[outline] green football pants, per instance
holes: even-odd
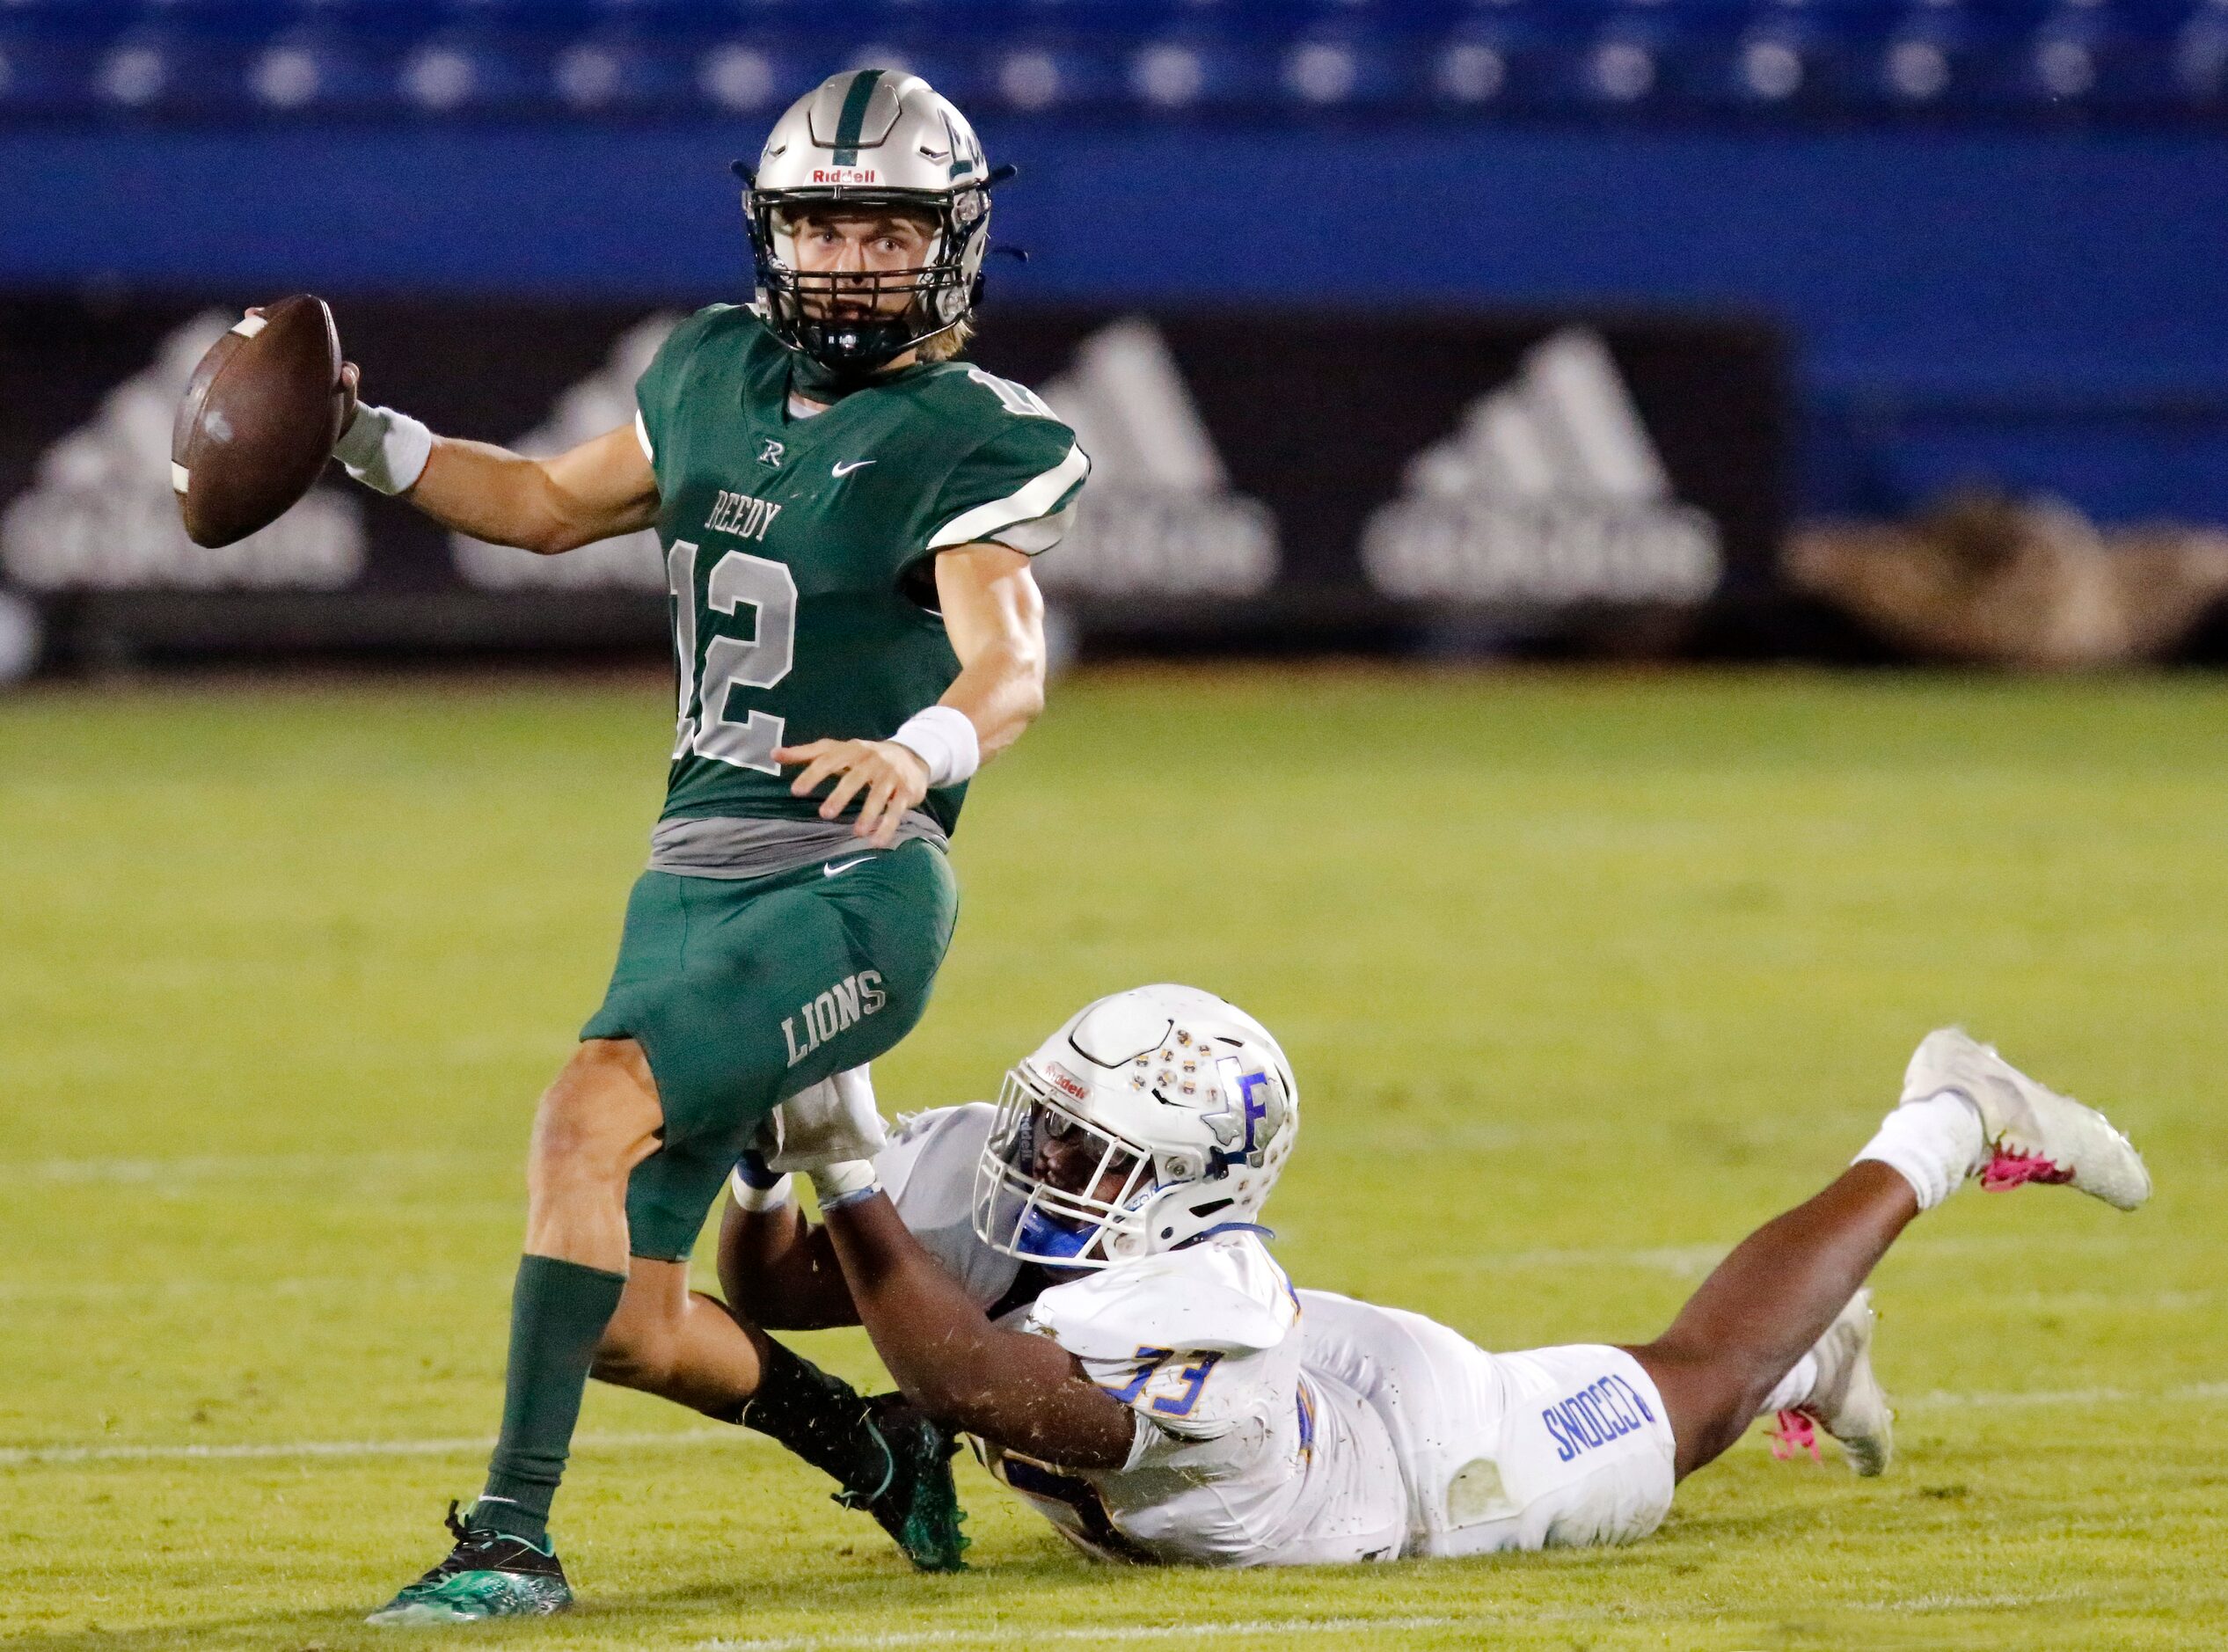
[[[957,889],[943,852],[918,840],[886,852],[846,856],[771,877],[728,881],[644,872],[631,894],[617,960],[603,1005],[581,1030],[582,1039],[632,1037],[646,1051],[665,1118],[662,1146],[633,1171],[626,1196],[632,1253],[658,1261],[686,1259],[734,1162],[777,1103],[837,1071],[864,1064],[892,1049],[920,1019],[956,921]]]

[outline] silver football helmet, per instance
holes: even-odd
[[[773,127],[755,172],[736,166],[745,179],[744,210],[755,259],[758,306],[782,340],[836,375],[865,376],[901,354],[962,324],[980,296],[990,212],[990,188],[1012,169],[989,170],[976,134],[959,110],[919,77],[877,68],[836,74],[792,106]],[[792,230],[800,209],[831,202],[866,208],[901,208],[927,216],[935,226],[927,257],[918,267],[867,276],[800,274]],[[837,318],[828,302],[840,288],[846,296],[909,296],[903,311],[858,318]]]
[[[1285,1056],[1265,1027],[1235,1006],[1201,989],[1160,983],[1135,989],[1090,1004],[1008,1073],[975,1181],[973,1224],[982,1240],[1006,1254],[1059,1268],[1092,1268],[1179,1246],[1220,1226],[1253,1224],[1290,1154],[1298,1131],[1298,1091]]]

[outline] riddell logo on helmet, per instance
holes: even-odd
[[[839,186],[854,185],[873,185],[878,182],[878,172],[873,168],[838,167],[814,168],[811,176],[812,183]]]
[[[1087,1101],[1091,1096],[1088,1087],[1056,1063],[1048,1063],[1047,1076],[1052,1086],[1061,1093],[1077,1101]]]

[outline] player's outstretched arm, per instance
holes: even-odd
[[[493,445],[435,435],[414,419],[359,400],[333,452],[352,475],[375,490],[399,496],[444,526],[482,540],[551,555],[654,524],[661,501],[654,472],[634,427],[621,427],[550,458],[530,458]],[[342,373],[351,396],[356,393],[360,369],[348,362]]]
[[[1136,1427],[1133,1413],[1090,1381],[1072,1356],[1048,1339],[996,1327],[909,1232],[885,1194],[875,1191],[830,1208],[823,1217],[859,1314],[881,1359],[909,1399],[938,1421],[1042,1461],[1081,1470],[1120,1467],[1129,1458]]]
[[[549,459],[530,459],[492,445],[435,435],[423,473],[406,496],[412,504],[445,526],[484,540],[551,555],[655,524],[661,505],[654,473],[632,428],[624,426]]]
[[[807,796],[832,778],[836,781],[819,810],[822,819],[835,820],[858,803],[854,834],[880,848],[890,848],[905,813],[919,804],[931,788],[968,778],[982,762],[1013,743],[1043,708],[1046,665],[1042,601],[1026,555],[998,544],[975,544],[942,551],[934,564],[941,613],[961,670],[936,705],[915,716],[889,740],[822,740],[776,750],[777,762],[805,765],[792,785],[793,795]]]

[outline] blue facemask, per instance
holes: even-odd
[[[1030,1210],[1015,1233],[1018,1246],[1036,1256],[1048,1258],[1070,1258],[1080,1253],[1093,1236],[1093,1232],[1079,1229],[1040,1210]]]

